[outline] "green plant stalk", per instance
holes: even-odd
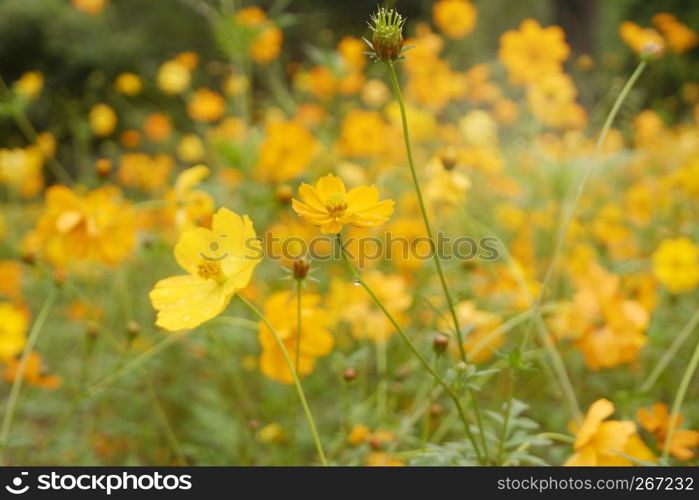
[[[19,362],[6,407],[0,432],[0,445],[2,448],[2,458],[4,463],[5,454],[7,449],[7,442],[23,383],[29,356],[34,349],[40,333],[57,296],[57,289],[54,287],[46,301],[44,303],[35,321],[29,334]]]
[[[643,384],[640,389],[640,392],[644,393],[650,390],[671,360],[673,359],[676,353],[695,329],[699,323],[699,308],[692,316],[688,322],[675,339],[672,344],[664,354],[648,378]]]
[[[436,245],[434,240],[432,231],[423,196],[420,187],[416,171],[412,154],[412,150],[404,101],[393,62],[388,60],[387,64],[394,93],[399,105],[406,151],[412,179],[426,231],[431,243],[432,248],[436,250]],[[466,353],[463,344],[463,340],[458,318],[448,285],[445,278],[440,260],[435,252],[433,260],[449,307],[458,341],[458,345],[461,358],[463,362],[467,363]]]
[[[689,363],[682,378],[673,402],[669,423],[668,431],[665,440],[662,456],[663,460],[667,460],[669,454],[671,442],[677,426],[678,417],[688,389],[692,379],[699,365],[699,338],[698,340]]]
[[[387,339],[378,339],[375,343],[375,348],[377,368],[377,373],[379,377],[379,381],[377,387],[377,420],[380,424],[383,422],[386,414],[388,385],[386,380],[387,368]]]
[[[299,369],[302,323],[302,287],[303,283],[302,279],[296,279],[296,308],[297,324],[296,347],[294,365],[297,374]],[[292,436],[292,451],[293,463],[296,463],[297,449],[297,438],[298,404],[294,404]]]
[[[463,343],[463,337],[455,307],[442,267],[441,262],[437,253],[433,233],[420,187],[413,158],[406,111],[404,101],[394,64],[390,59],[387,63],[394,93],[399,105],[406,151],[412,179],[426,231],[434,253],[433,259],[452,318],[456,334],[459,351],[462,362],[468,364],[468,361]],[[479,432],[484,454],[488,455],[485,437],[485,433],[480,410],[473,389],[469,387],[468,391],[472,404]]]
[[[341,234],[339,232],[336,238],[344,264],[352,276],[353,282],[360,284],[370,296],[396,330],[412,352],[422,365],[430,374],[443,388],[448,393],[455,405],[465,429],[466,434],[473,447],[478,460],[481,464],[485,463],[478,445],[471,431],[469,423],[459,399],[455,392],[433,368],[423,355],[420,352],[406,333],[387,309],[378,297],[359,275],[357,271],[349,260],[343,247]]]
[[[299,401],[302,407],[312,435],[320,461],[323,466],[328,466],[327,460],[324,452],[321,443],[312,414],[306,400],[304,392],[293,363],[287,350],[282,340],[277,332],[263,313],[252,304],[239,294],[235,296],[242,302],[266,325],[273,335],[282,353],[286,363],[292,375],[293,381]]]
[[[576,214],[578,206],[592,170],[592,163],[588,162],[575,192],[575,196],[557,236],[554,252],[544,277],[539,295],[533,307],[534,311],[524,338],[528,338],[533,327],[537,325],[537,331],[541,332],[542,340],[553,360],[553,364],[561,383],[563,391],[568,397],[572,412],[577,420],[582,420],[582,413],[574,393],[570,393],[572,385],[561,358],[555,346],[548,336],[538,325],[543,323],[540,309],[547,289],[551,281],[565,242],[568,232]],[[620,108],[633,86],[647,65],[646,59],[642,59],[638,66],[626,83],[613,105],[596,142],[593,155],[595,157],[599,154],[614,120]]]

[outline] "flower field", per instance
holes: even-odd
[[[9,0],[0,7],[0,36],[7,31],[2,19],[48,19],[20,56],[0,60],[0,461],[4,465],[699,465],[699,87],[697,66],[699,9],[653,12],[641,19],[598,8],[596,49],[586,48],[586,27],[567,29],[546,11],[501,14],[495,7],[516,2],[455,0],[389,2],[321,30],[303,7],[284,1],[173,0],[173,16],[196,29],[156,55],[125,35],[161,44],[166,35],[123,20],[128,8],[121,0]],[[329,2],[316,2],[317,15],[342,17]],[[121,35],[123,57],[100,43]],[[206,44],[191,33],[207,33]]]

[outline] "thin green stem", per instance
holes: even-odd
[[[360,284],[370,296],[396,330],[423,367],[443,388],[449,395],[453,401],[456,407],[464,427],[467,436],[473,448],[479,463],[484,464],[484,460],[478,445],[471,431],[469,423],[459,399],[455,392],[433,368],[427,360],[420,352],[401,326],[398,323],[379,298],[360,276],[355,268],[350,261],[344,249],[341,234],[338,233],[336,239],[344,263],[348,270],[352,276],[353,282]]]
[[[413,158],[412,150],[404,101],[393,62],[389,61],[387,64],[394,92],[400,108],[403,132],[406,151],[412,179],[426,231],[431,243],[432,248],[436,249],[432,231],[423,196],[421,191]],[[459,350],[462,361],[466,363],[467,360],[458,318],[453,300],[444,275],[440,259],[435,250],[433,259],[449,307],[458,341]]]
[[[672,407],[667,433],[664,444],[662,457],[665,461],[668,457],[673,436],[676,430],[679,418],[681,408],[691,381],[699,365],[699,339],[698,339],[691,358],[679,385]]]
[[[0,432],[0,447],[2,447],[2,461],[4,462],[5,455],[7,448],[7,442],[23,383],[29,357],[35,346],[40,333],[57,296],[57,289],[54,287],[48,298],[44,303],[35,321],[29,334],[19,362],[6,407]]]
[[[462,362],[468,364],[460,325],[454,302],[446,280],[438,253],[426,207],[419,183],[412,152],[406,109],[395,67],[392,61],[388,61],[387,64],[394,93],[399,105],[405,146],[412,179],[426,231],[433,250],[433,258],[435,265],[452,318],[460,355]],[[482,421],[480,409],[477,402],[475,392],[470,386],[468,390],[476,419],[484,453],[487,457],[488,453],[486,444],[484,427]]]
[[[377,385],[377,422],[382,423],[386,415],[387,399],[388,386],[386,378],[387,370],[387,339],[378,339],[375,343],[377,370],[379,381]]]
[[[699,323],[699,308],[692,316],[688,322],[677,336],[671,345],[662,357],[650,375],[640,388],[640,392],[644,393],[650,390],[669,363],[674,358],[676,353],[695,329]]]
[[[542,340],[552,358],[554,367],[560,380],[561,386],[568,398],[572,413],[577,420],[582,420],[582,413],[574,393],[571,391],[572,385],[561,358],[554,344],[541,326],[543,322],[540,309],[547,289],[552,279],[571,225],[574,219],[583,193],[593,168],[593,164],[590,160],[586,165],[567,214],[563,219],[563,223],[559,229],[553,254],[544,277],[539,295],[533,307],[534,311],[525,336],[529,337],[531,331],[535,326],[540,334]],[[604,124],[595,146],[593,156],[597,157],[605,141],[612,124],[622,104],[626,98],[630,90],[640,76],[647,64],[645,60],[641,60],[638,66],[625,85],[616,100]]]
[[[296,305],[297,327],[296,344],[295,361],[294,365],[297,374],[299,370],[302,324],[302,287],[303,283],[302,279],[296,279]],[[293,463],[296,463],[297,447],[297,437],[298,404],[294,404],[292,438],[292,451]]]
[[[315,424],[312,414],[306,400],[304,392],[296,371],[287,349],[278,333],[263,313],[256,307],[239,294],[235,296],[248,307],[267,327],[273,335],[282,353],[288,368],[290,370],[299,401],[303,409],[307,421],[322,465],[326,466],[328,465]]]

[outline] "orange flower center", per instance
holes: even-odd
[[[212,279],[219,280],[222,276],[222,272],[220,263],[207,260],[202,260],[197,267],[197,272],[199,276],[205,279]]]
[[[325,207],[331,217],[342,217],[347,209],[347,202],[344,194],[340,193],[336,193],[331,195],[326,199],[325,203]]]

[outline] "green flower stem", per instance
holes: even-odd
[[[295,387],[299,401],[303,409],[307,421],[322,465],[328,466],[327,462],[315,424],[312,414],[307,403],[303,389],[293,363],[287,350],[282,340],[277,332],[262,312],[256,307],[239,294],[235,296],[248,307],[269,329],[273,335],[283,355],[288,368],[291,372],[293,379],[293,383]]]
[[[2,459],[3,463],[7,449],[7,442],[23,383],[29,356],[34,349],[40,333],[57,296],[57,290],[55,286],[48,298],[44,303],[35,321],[29,334],[17,368],[5,411],[0,432],[0,447],[2,447]]]
[[[536,326],[541,335],[543,343],[552,358],[554,367],[560,380],[561,386],[568,399],[573,414],[577,420],[582,420],[582,413],[572,388],[571,382],[561,358],[555,346],[543,328],[543,320],[540,309],[547,289],[550,284],[569,230],[574,218],[584,190],[586,186],[594,164],[590,160],[587,164],[576,190],[574,198],[559,230],[553,255],[544,277],[539,295],[533,307],[534,313],[529,324],[529,328],[525,336],[528,337],[532,328]],[[613,122],[623,102],[647,65],[646,59],[642,59],[638,66],[626,83],[616,100],[605,122],[595,145],[593,156],[597,157],[604,143]]]
[[[649,391],[672,359],[674,359],[676,353],[695,329],[699,323],[699,308],[692,316],[685,326],[677,336],[670,347],[664,354],[648,378],[643,384],[640,389],[640,392],[644,393]]]
[[[294,365],[297,374],[299,370],[302,322],[302,293],[303,279],[296,279],[296,308],[297,324],[296,347]],[[298,404],[294,404],[293,418],[292,441],[292,454],[293,460],[292,464],[296,463],[297,449],[297,441],[298,437],[296,433],[298,417]]]
[[[404,101],[393,62],[389,60],[387,63],[395,96],[399,104],[405,145],[412,179],[426,231],[432,248],[436,250],[436,245],[418,179],[413,159],[406,112]],[[435,251],[433,259],[452,318],[456,334],[459,352],[462,362],[469,364],[463,344],[463,337],[455,307],[442,267],[439,257]],[[485,437],[485,433],[480,410],[473,389],[469,388],[469,393],[477,423],[484,454],[488,455]]]
[[[341,234],[338,233],[336,239],[344,263],[351,274],[354,283],[359,283],[365,290],[384,314],[422,365],[430,374],[443,388],[449,395],[453,401],[457,409],[464,426],[466,434],[473,447],[479,463],[484,464],[483,456],[471,431],[469,423],[459,399],[455,392],[433,368],[427,360],[420,352],[401,326],[398,323],[379,298],[360,276],[355,268],[349,260],[343,246]]]
[[[662,457],[665,461],[668,457],[673,436],[676,430],[679,414],[691,381],[699,365],[699,338],[689,363],[682,378],[672,406],[668,429],[664,444]]]
[[[402,94],[393,62],[390,61],[386,63],[388,67],[394,92],[400,108],[404,140],[412,179],[418,200],[425,228],[433,249],[436,249],[431,226],[417,176],[412,154],[412,150],[408,127],[406,110]],[[463,344],[463,340],[454,303],[445,278],[440,260],[435,252],[433,260],[435,264],[454,324],[454,328],[457,336],[460,355],[463,362],[467,363],[466,353]]]

